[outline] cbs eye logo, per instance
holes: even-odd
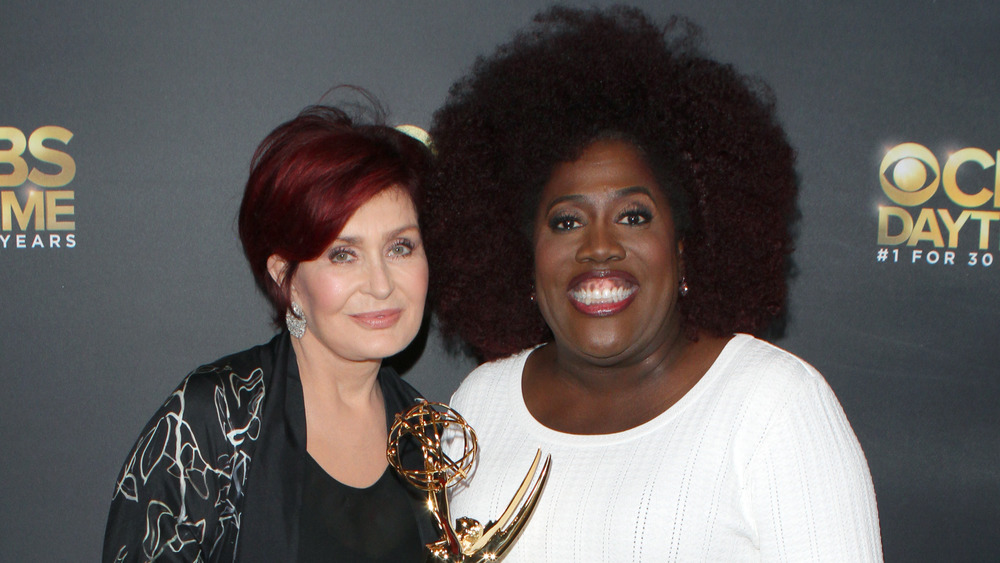
[[[945,194],[954,203],[965,208],[978,208],[993,199],[993,207],[1000,207],[1000,169],[996,173],[991,186],[984,185],[959,187],[958,172],[963,165],[977,165],[984,171],[996,166],[997,158],[979,148],[964,148],[949,155],[942,169],[934,153],[922,145],[915,143],[902,143],[886,152],[879,169],[879,180],[884,193],[894,202],[902,206],[913,207],[926,203],[943,186]]]
[[[910,207],[922,204],[929,200],[936,192],[940,183],[940,169],[936,157],[924,146],[914,143],[904,143],[891,148],[883,158],[880,168],[880,181],[882,189],[891,200],[901,205]]]

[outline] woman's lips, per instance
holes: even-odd
[[[617,314],[629,306],[633,301],[639,290],[639,284],[636,278],[627,272],[608,270],[586,272],[575,277],[570,282],[567,294],[572,305],[580,312],[587,315],[601,317]]]
[[[402,309],[387,309],[383,310],[354,314],[350,315],[353,320],[364,327],[372,329],[384,329],[392,327],[400,320]]]

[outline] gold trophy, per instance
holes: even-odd
[[[389,432],[387,454],[390,465],[414,486],[427,493],[427,504],[435,519],[442,536],[437,542],[427,544],[427,562],[470,563],[501,561],[511,547],[532,513],[547,479],[551,456],[547,457],[536,480],[534,477],[541,459],[541,451],[537,450],[533,463],[512,500],[499,518],[485,526],[470,518],[459,518],[452,527],[446,489],[464,479],[475,462],[478,452],[477,438],[471,426],[455,411],[445,404],[422,401],[405,413],[396,415],[394,423]],[[400,442],[408,436],[414,438],[422,451],[424,467],[419,470],[403,468],[400,456]],[[447,428],[450,436],[462,442],[461,455],[455,459],[445,454],[441,440]]]

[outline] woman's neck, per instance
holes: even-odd
[[[570,352],[555,342],[535,351],[526,362],[522,379],[522,392],[529,411],[540,423],[555,430],[576,434],[602,434],[622,431],[643,424],[667,410],[693,388],[715,361],[728,339],[702,335],[695,341],[691,341],[678,331],[676,340],[665,340],[653,350],[632,356],[631,360],[616,362],[594,362],[583,356]]]
[[[313,398],[325,403],[340,403],[360,407],[371,402],[379,393],[377,382],[377,376],[381,363],[381,359],[357,361],[348,360],[337,355],[308,334],[301,339],[292,339],[292,347],[295,352],[299,375],[304,389],[313,394]]]
[[[316,341],[304,338],[293,342],[302,387],[306,421],[307,451],[326,472],[340,482],[353,487],[369,487],[384,473],[387,462],[385,455],[387,435],[385,403],[378,380],[380,360],[357,362],[348,361],[335,355]]]

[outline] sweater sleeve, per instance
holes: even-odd
[[[833,392],[820,375],[809,367],[811,377],[798,380],[798,389],[793,389],[775,411],[759,446],[749,463],[745,496],[757,527],[762,561],[844,561],[865,562],[883,560],[874,489],[865,457],[845,415]]]

